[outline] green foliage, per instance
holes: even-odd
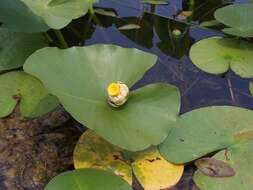
[[[100,189],[107,190],[132,190],[132,189],[124,180],[117,176],[109,172],[104,171],[95,169],[83,169],[81,170],[77,170],[63,173],[58,176],[57,176],[51,180],[49,184],[45,187],[45,190],[102,190]]]
[[[62,28],[71,22],[72,20],[82,16],[87,13],[88,10],[91,6],[97,0],[67,0],[69,1],[61,0],[9,0],[5,0],[0,2],[0,21],[3,22],[3,27],[5,27],[12,31],[21,32],[26,32],[30,33],[35,32],[40,32],[49,30],[49,28],[58,29]]]
[[[155,64],[156,56],[134,49],[124,48],[111,45],[94,45],[87,47],[76,47],[65,50],[60,50],[56,48],[46,48],[36,52],[27,61],[24,67],[25,71],[36,76],[43,81],[52,94],[56,95],[67,111],[71,113],[73,117],[95,131],[111,143],[125,149],[134,151],[144,149],[150,146],[159,144],[167,135],[179,112],[180,100],[180,96],[177,88],[167,84],[154,84],[143,87],[130,93],[129,99],[126,105],[118,109],[113,108],[108,105],[106,89],[110,82],[121,81],[130,87],[139,80],[148,69]]]
[[[53,95],[49,95],[47,91],[41,82],[35,78],[23,72],[19,71],[15,71],[13,72],[9,72],[5,74],[0,75],[0,117],[5,117],[12,113],[18,102],[20,102],[20,110],[21,114],[25,117],[30,117],[28,118],[37,117],[43,115],[52,110],[59,104],[57,99]]]
[[[253,45],[247,42],[241,41],[237,39],[233,39],[218,37],[212,37],[200,41],[193,45],[190,51],[190,57],[192,61],[197,67],[206,72],[213,74],[221,74],[226,72],[230,69],[234,71],[237,74],[242,77],[247,78],[253,77]]]
[[[253,111],[242,108],[227,106],[221,106],[217,107],[213,107],[201,108],[182,115],[166,139],[160,146],[160,151],[163,156],[174,163],[186,163],[197,159],[210,153],[221,150],[218,154],[214,156],[217,160],[221,160],[231,165],[235,172],[235,176],[227,178],[216,178],[205,175],[199,171],[196,173],[194,179],[198,186],[203,190],[214,190],[246,189],[250,189],[252,186],[252,182],[250,179],[253,174],[253,164],[248,161],[252,158],[253,122]]]
[[[224,32],[231,35],[243,37],[253,37],[253,22],[251,22],[253,18],[253,5],[251,4],[235,4],[218,9],[215,13],[215,18],[220,22],[224,24],[230,28],[227,28],[223,29],[223,33]]]
[[[155,190],[167,188],[173,186],[178,182],[181,177],[183,173],[184,167],[183,165],[175,165],[165,160],[160,154],[156,148],[151,148],[145,151],[132,153],[133,152],[127,152],[117,147],[112,145],[97,135],[97,134],[90,130],[88,130],[82,135],[77,144],[74,153],[74,164],[76,169],[85,168],[97,168],[109,171],[114,173],[122,178],[132,185],[133,178],[132,171],[136,177],[141,185],[146,189],[150,189]]]
[[[251,162],[253,155],[253,142],[251,141],[234,145],[225,150],[221,151],[214,156],[214,158],[221,160],[229,164],[235,171],[235,175],[231,177],[223,177],[219,178],[215,177],[210,177],[205,175],[199,171],[196,172],[194,176],[194,180],[198,187],[202,190],[231,190],[233,189],[238,190],[236,189],[248,190],[252,189],[253,183],[252,178],[253,172],[253,162]]]
[[[3,28],[0,28],[0,42],[1,40],[0,49],[0,71],[8,70],[18,68],[22,66],[27,58],[36,50],[46,46],[46,44],[42,35],[40,34],[33,34],[17,33],[11,32]]]

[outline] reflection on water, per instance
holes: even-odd
[[[96,6],[111,11],[118,16],[114,17],[97,14],[94,19],[89,15],[75,21],[62,32],[68,37],[67,40],[70,45],[88,45],[100,43],[107,44],[114,44],[126,47],[137,48],[157,55],[158,59],[157,64],[146,73],[143,78],[133,88],[137,88],[148,83],[163,82],[176,85],[180,89],[182,102],[181,109],[181,114],[196,108],[214,105],[233,105],[253,109],[253,97],[249,94],[248,85],[248,80],[240,78],[232,72],[228,72],[226,75],[220,76],[208,74],[201,71],[192,64],[188,56],[189,50],[192,44],[201,39],[217,35],[224,35],[217,31],[201,28],[196,25],[200,22],[211,20],[213,19],[213,12],[218,8],[232,1],[225,0],[192,0],[188,1],[178,0],[170,0],[169,5],[153,7],[149,5],[144,5],[135,0],[102,0]],[[129,30],[119,30],[118,28],[130,24],[139,26],[141,27]],[[181,182],[178,187],[180,189],[189,189],[189,182]],[[191,166],[186,174],[189,179],[192,172]],[[181,34],[177,36],[173,34],[175,30],[179,30]],[[235,3],[242,2],[249,2],[246,0],[234,1]],[[149,12],[153,9],[153,13]],[[69,34],[75,34],[74,36]]]

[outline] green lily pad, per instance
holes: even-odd
[[[94,168],[106,170],[114,173],[114,174],[119,176],[132,185],[132,170],[130,164],[125,161],[121,153],[122,149],[112,145],[100,137],[92,130],[87,130],[80,138],[75,148],[74,153],[74,157],[73,155],[75,169]]]
[[[41,82],[35,78],[23,72],[19,71],[10,72],[5,74],[0,75],[0,118],[5,117],[12,113],[17,104],[20,100],[20,111],[23,116],[31,118],[40,116],[45,114],[57,107],[59,103],[55,96],[49,95],[47,91]]]
[[[223,29],[224,32],[228,34],[243,37],[253,37],[253,23],[251,22],[253,18],[253,4],[234,4],[236,5],[231,5],[218,9],[215,13],[215,18],[220,22],[230,27],[231,28],[227,28]]]
[[[0,28],[0,42],[1,40],[0,49],[0,71],[8,70],[21,67],[24,63],[27,58],[36,50],[46,46],[46,44],[42,35],[40,34],[30,34],[18,33],[14,33],[2,28]]]
[[[253,97],[253,83],[251,82],[250,81],[249,88],[250,92]]]
[[[51,28],[55,29],[59,29],[62,28],[68,24],[74,19],[78,18],[86,14],[93,3],[97,2],[97,0],[45,0],[41,1],[27,0],[22,0],[32,11],[35,14],[42,18],[47,25]]]
[[[233,145],[239,143],[246,141],[251,140],[253,136],[253,111],[247,110],[247,109],[229,106],[215,106],[213,107],[201,108],[182,115],[178,120],[174,128],[172,128],[168,136],[164,142],[160,146],[160,151],[165,158],[174,163],[186,163],[192,161],[210,153],[219,150],[224,149]]]
[[[109,172],[100,170],[92,169],[81,169],[83,170],[78,170],[67,172],[53,178],[45,188],[45,190],[99,190],[103,189],[104,190],[132,190],[131,186],[128,185],[124,180],[117,176]]]
[[[253,45],[249,43],[243,41],[218,37],[213,37],[206,39],[202,40],[193,45],[190,51],[190,57],[192,61],[197,67],[206,72],[213,74],[221,74],[226,72],[230,69],[240,76],[245,78],[249,78],[253,77]]]
[[[26,32],[30,33],[35,32],[40,32],[49,30],[49,28],[41,18],[33,13],[24,3],[23,1],[19,0],[3,0],[5,1],[0,1],[0,22],[4,23],[0,26],[9,29],[7,30],[18,32]]]
[[[4,26],[11,30],[21,32],[36,32],[47,31],[49,28],[58,29],[65,27],[68,24],[74,19],[78,18],[86,14],[88,10],[91,6],[97,0],[35,0],[7,0],[0,2],[0,21],[3,22]]]
[[[52,94],[56,95],[67,111],[77,120],[93,130],[111,143],[125,149],[133,151],[142,150],[152,145],[160,144],[166,137],[179,112],[180,100],[179,90],[175,87],[167,84],[152,84],[131,92],[127,104],[118,109],[110,107],[107,102],[107,86],[112,82],[121,81],[130,87],[139,80],[146,71],[155,64],[157,57],[153,55],[136,49],[124,48],[112,45],[94,45],[86,47],[74,47],[66,50],[62,50],[55,48],[45,48],[34,53],[26,62],[24,66],[25,71],[36,76],[43,81]]]
[[[206,175],[205,175],[199,171],[196,172],[194,176],[194,180],[198,187],[202,190],[229,190],[233,189],[238,190],[236,189],[247,190],[251,190],[253,186],[252,176],[253,174],[253,163],[251,162],[253,155],[253,142],[251,141],[249,142],[235,145],[230,147],[226,150],[224,150],[218,153],[213,157],[227,163],[236,171],[235,175],[231,177],[221,177],[223,178],[215,177],[210,177]]]
[[[81,137],[75,149],[74,154],[74,164],[76,169],[85,168],[97,168],[112,172],[127,181],[131,186],[133,178],[132,171],[133,171],[138,180],[145,190],[158,190],[170,187],[175,185],[180,179],[183,173],[184,167],[183,165],[175,165],[167,161],[162,157],[157,149],[153,147],[147,150],[140,152],[130,153],[123,150],[109,143],[100,137],[92,130],[87,130]]]

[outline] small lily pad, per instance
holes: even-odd
[[[49,95],[47,91],[41,82],[37,79],[23,72],[19,71],[15,71],[0,75],[0,118],[5,117],[12,113],[18,102],[20,102],[20,111],[23,116],[31,118],[40,116],[45,114],[57,107],[59,103],[56,97]]]
[[[125,151],[109,143],[100,137],[94,132],[91,130],[87,130],[81,137],[75,149],[74,154],[74,164],[76,169],[85,168],[97,168],[108,171],[112,172],[127,181],[131,186],[132,182],[132,171],[133,171],[138,180],[145,190],[159,190],[164,188],[168,188],[174,186],[178,182],[181,177],[183,173],[184,167],[183,165],[175,165],[167,161],[162,157],[157,149],[153,147],[147,150],[139,152],[127,152],[127,157]]]
[[[199,171],[200,171],[205,175],[212,177],[230,177],[235,175],[235,172],[233,168],[227,163],[223,161],[215,159],[216,158],[201,158],[195,162],[195,164]]]
[[[22,66],[27,58],[34,52],[39,49],[46,46],[46,43],[42,35],[43,34],[33,34],[17,33],[11,32],[5,29],[1,28],[0,29],[0,42],[1,40],[0,49],[0,71],[8,70],[18,68]]]
[[[86,47],[75,47],[64,50],[53,48],[45,48],[38,51],[28,58],[24,66],[25,71],[41,79],[51,93],[57,96],[67,111],[76,119],[100,135],[111,143],[125,149],[133,151],[143,150],[152,145],[158,145],[165,139],[172,125],[176,120],[179,112],[180,102],[180,96],[177,88],[168,84],[152,84],[130,92],[129,100],[124,106],[117,109],[111,107],[108,103],[107,88],[112,82],[121,81],[130,88],[142,77],[145,72],[155,64],[157,56],[132,48],[124,48],[112,45],[93,45]]]
[[[135,153],[135,154],[132,159],[135,161],[132,164],[133,171],[139,182],[143,187],[146,190],[157,190],[170,188],[177,184],[183,175],[184,167],[183,165],[176,165],[169,162],[162,157],[157,149],[158,148],[151,148],[143,152]]]
[[[253,186],[252,176],[253,174],[253,163],[251,162],[253,155],[253,143],[251,140],[250,142],[238,144],[231,147],[216,154],[214,158],[222,161],[230,165],[235,171],[235,175],[231,177],[210,177],[206,175],[199,171],[196,172],[194,176],[194,180],[198,187],[202,190],[229,190],[236,189],[251,190]]]
[[[230,27],[231,28],[227,28],[223,29],[224,32],[228,34],[243,37],[253,37],[253,23],[251,22],[253,18],[253,4],[234,4],[236,5],[231,5],[218,9],[215,13],[215,18],[220,22]]]
[[[74,165],[76,169],[89,168],[96,168],[106,170],[114,173],[122,178],[126,181],[132,186],[132,171],[131,167],[124,159],[121,154],[122,149],[112,145],[100,137],[92,130],[87,130],[80,138],[75,148],[74,155]]]
[[[226,72],[230,69],[240,76],[245,78],[249,78],[253,77],[253,45],[247,42],[242,41],[234,39],[230,39],[219,37],[213,37],[206,39],[202,40],[193,45],[190,51],[190,57],[192,61],[197,67],[206,72],[213,74],[221,74]]]
[[[124,180],[117,176],[109,172],[95,169],[80,169],[82,170],[78,170],[66,172],[59,175],[52,179],[49,183],[45,188],[45,190],[102,190],[100,189],[107,190],[132,190],[131,186],[128,185]]]

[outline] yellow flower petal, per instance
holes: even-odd
[[[117,83],[112,83],[108,86],[107,91],[109,96],[111,96],[115,97],[120,95],[120,85]]]

